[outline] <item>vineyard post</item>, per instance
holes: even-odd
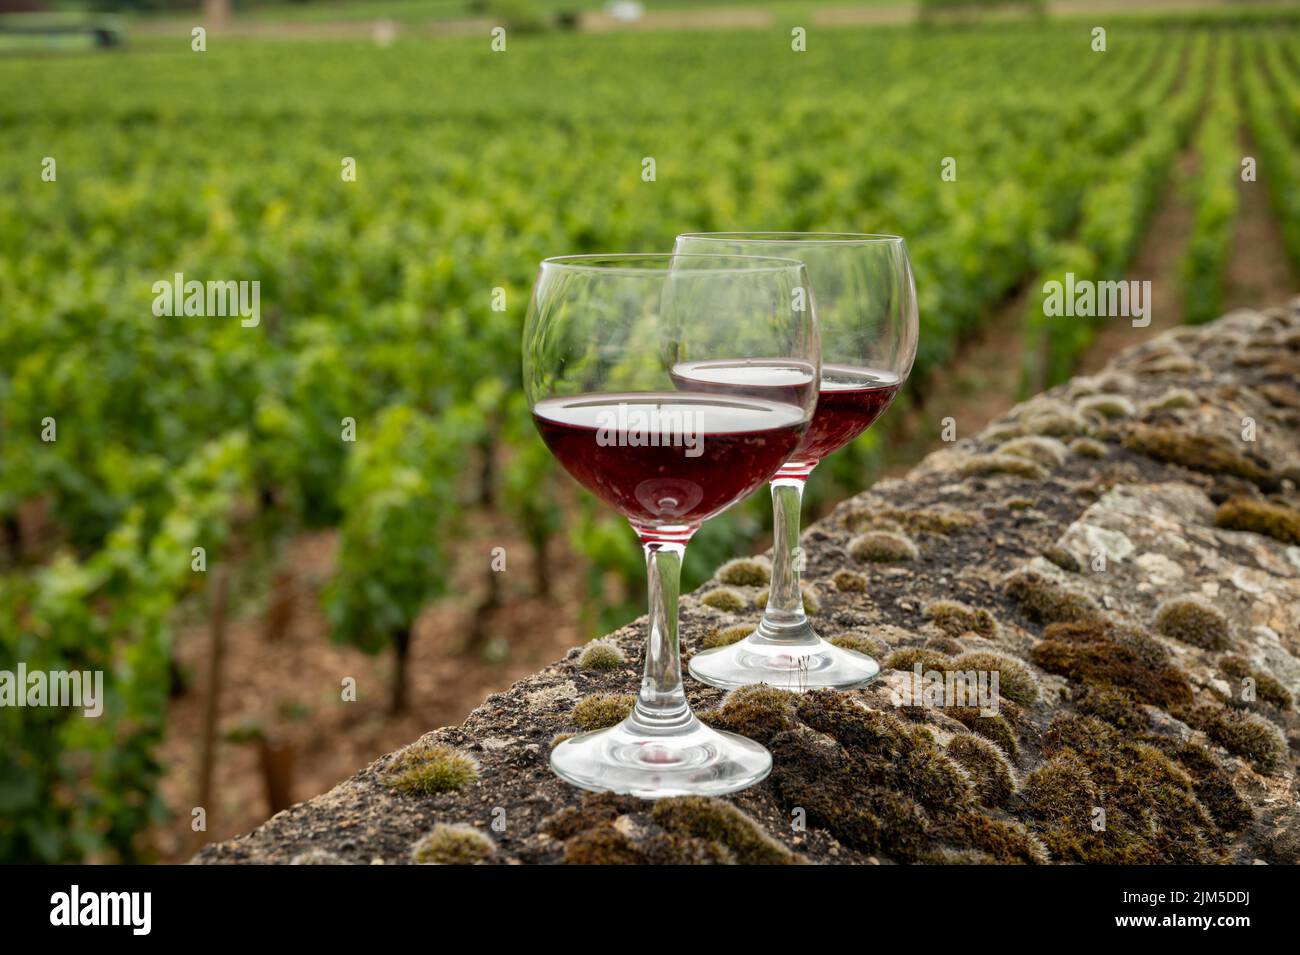
[[[211,616],[210,639],[202,731],[198,785],[195,804],[206,809],[209,825],[213,818],[211,801],[213,768],[215,759],[216,733],[218,720],[224,652],[228,580],[225,568],[220,566],[214,570],[210,591]],[[203,836],[199,834],[200,841],[204,841]]]

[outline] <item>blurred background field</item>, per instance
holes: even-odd
[[[519,333],[537,260],[563,252],[666,250],[678,231],[768,229],[900,232],[909,238],[922,304],[921,350],[908,392],[876,428],[813,475],[810,517],[936,446],[947,417],[963,437],[1022,396],[1169,325],[1280,300],[1294,288],[1300,256],[1300,11],[1295,4],[1160,2],[1119,6],[1098,0],[998,5],[782,2],[647,2],[639,18],[586,0],[494,3],[393,0],[247,5],[204,11],[166,2],[118,9],[0,0],[0,9],[43,8],[0,19],[0,261],[0,669],[105,669],[106,715],[89,721],[73,710],[0,707],[0,862],[185,858],[198,842],[240,832],[433,726],[461,720],[486,695],[642,611],[643,565],[630,530],[561,475],[533,432],[519,388]],[[1044,319],[1042,285],[1064,274],[1154,283],[1152,330],[1115,320]],[[236,316],[155,316],[153,284],[184,279],[261,282],[260,324],[246,328]],[[761,494],[700,532],[688,553],[687,587],[729,557],[766,546],[770,507]],[[506,24],[506,50],[492,50],[490,29]],[[207,809],[207,831],[192,832],[193,806]],[[194,51],[191,29],[207,24],[204,52]]]

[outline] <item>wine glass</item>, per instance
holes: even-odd
[[[888,409],[910,372],[917,346],[918,316],[914,280],[904,240],[899,236],[831,233],[687,233],[678,237],[675,252],[693,254],[751,254],[794,258],[806,264],[813,289],[822,344],[820,396],[811,425],[797,449],[771,482],[774,516],[773,566],[768,604],[756,631],[738,643],[694,655],[689,673],[706,684],[727,688],[760,682],[796,691],[824,688],[845,689],[866,684],[879,674],[879,664],[870,656],[834,646],[818,636],[805,615],[801,586],[800,513],[803,488],[815,465],[866,431]],[[708,389],[735,373],[696,363],[678,370],[697,389]],[[756,397],[768,393],[769,383],[759,376],[748,393]]]
[[[569,256],[543,260],[532,296],[523,337],[523,378],[534,421],[547,447],[578,482],[626,517],[643,545],[649,576],[649,627],[641,686],[632,713],[617,726],[564,740],[551,751],[551,767],[561,778],[582,788],[654,797],[689,794],[718,795],[746,788],[768,775],[772,757],[759,743],[705,726],[691,713],[682,685],[677,612],[680,568],[687,543],[703,521],[727,509],[773,476],[804,437],[816,403],[821,345],[803,264],[774,257],[632,254]],[[760,396],[722,380],[700,389],[675,383],[672,372],[684,363],[713,361],[769,362],[785,369],[782,388]]]

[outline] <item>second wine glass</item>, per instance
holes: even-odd
[[[724,689],[760,682],[796,692],[822,688],[845,689],[866,684],[879,674],[879,665],[872,657],[832,645],[815,632],[805,613],[801,584],[800,514],[803,488],[818,462],[864,433],[892,403],[910,372],[917,346],[918,318],[914,280],[904,239],[891,235],[759,232],[682,234],[675,243],[677,253],[778,256],[804,262],[809,273],[821,332],[822,354],[820,397],[811,425],[791,457],[771,481],[774,516],[772,576],[765,613],[755,632],[735,644],[695,654],[688,668],[693,677]],[[781,390],[780,371],[703,361],[678,367],[674,377],[700,391],[725,384],[733,393],[739,381],[747,381],[749,393],[757,397]]]

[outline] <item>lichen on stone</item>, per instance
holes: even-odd
[[[718,579],[724,584],[734,586],[749,586],[760,587],[767,586],[771,579],[771,567],[766,561],[756,558],[736,558],[722,565],[717,572]]]
[[[458,790],[478,779],[479,765],[473,757],[447,744],[420,740],[393,754],[382,774],[384,784],[395,791],[407,795],[428,795]]]
[[[472,825],[439,823],[432,830],[413,845],[410,852],[411,861],[417,864],[466,865],[489,861],[496,853],[495,841]]]
[[[626,663],[626,657],[621,649],[615,644],[607,640],[594,640],[584,647],[578,658],[578,665],[581,669],[595,671],[604,671],[618,668]]]
[[[849,551],[854,558],[863,562],[904,562],[916,560],[920,557],[918,547],[907,537],[901,534],[885,531],[869,531],[855,538],[850,542]]]
[[[1157,608],[1153,623],[1155,628],[1160,634],[1203,649],[1216,650],[1224,649],[1229,645],[1231,636],[1228,621],[1224,614],[1212,605],[1197,596],[1184,596],[1165,601]]]
[[[636,703],[636,695],[630,694],[597,693],[583,698],[574,707],[571,714],[571,721],[585,732],[613,726],[621,722],[630,714]]]

